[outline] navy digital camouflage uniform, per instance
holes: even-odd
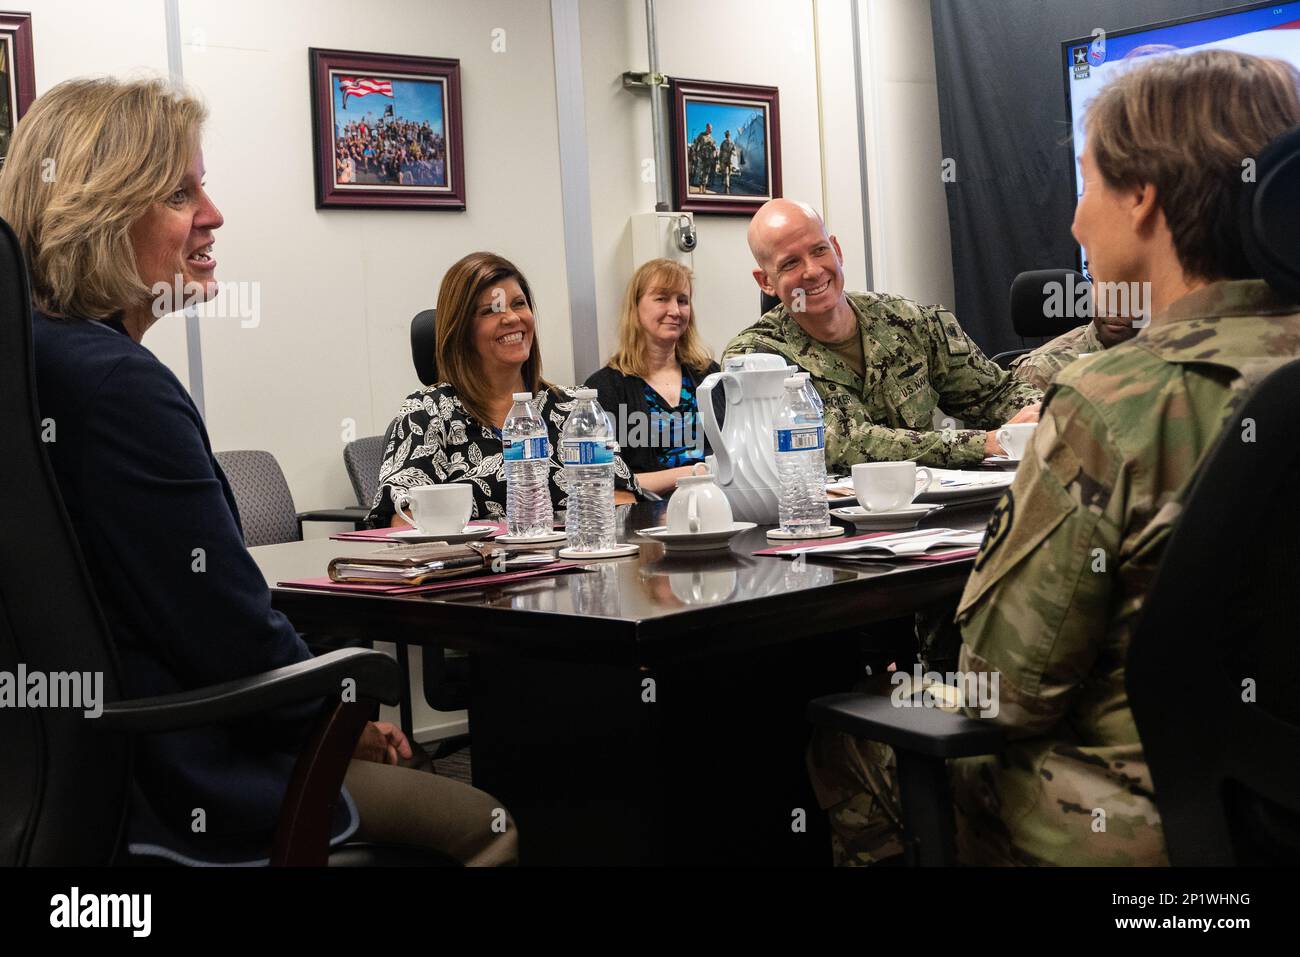
[[[960,670],[999,674],[999,723],[1012,739],[1001,755],[949,762],[957,810],[958,856],[966,863],[1090,865],[1144,865],[1167,863],[1151,779],[1128,702],[1124,679],[1128,647],[1185,491],[1205,455],[1225,428],[1241,428],[1233,416],[1251,388],[1280,365],[1300,357],[1300,307],[1278,296],[1259,280],[1214,283],[1182,297],[1129,342],[1074,363],[1059,374],[1016,480],[995,511],[957,613],[963,634]],[[830,811],[837,861],[866,864],[899,851],[893,756],[888,747],[822,732],[809,749],[809,769],[822,806]]]
[[[879,293],[849,293],[846,297],[858,320],[866,371],[863,377],[826,346],[806,333],[782,303],[734,338],[726,348],[724,357],[757,352],[778,354],[808,373],[825,405],[827,470],[843,472],[858,462],[914,460],[923,465],[959,468],[977,465],[985,458],[986,432],[1000,427],[1026,406],[1041,401],[1041,391],[1015,379],[988,360],[962,330],[955,316],[945,309]],[[937,409],[976,428],[934,430],[934,415]]]

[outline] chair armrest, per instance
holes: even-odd
[[[991,356],[990,360],[1001,369],[1005,371],[1009,369],[1012,362],[1016,359],[1033,351],[1027,348],[1021,348],[1002,352]]]
[[[806,715],[813,724],[852,734],[891,746],[898,750],[936,758],[953,758],[998,753],[1005,742],[1004,730],[988,721],[981,721],[931,707],[898,707],[891,697],[846,693],[826,696],[810,701]]]
[[[345,678],[355,681],[355,700],[374,699],[390,705],[398,704],[400,696],[399,666],[388,655],[367,649],[347,648],[267,672],[219,684],[168,695],[122,701],[106,705],[96,724],[110,730],[128,732],[163,732],[223,722],[266,711],[279,706],[303,702],[314,698],[341,697]]]
[[[369,513],[369,509],[359,506],[349,506],[332,509],[322,509],[312,510],[296,513],[299,523],[308,521],[333,522],[355,524],[363,521]]]

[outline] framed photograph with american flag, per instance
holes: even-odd
[[[466,206],[459,70],[459,60],[310,48],[309,55],[315,158],[316,208],[415,208],[465,210]]]

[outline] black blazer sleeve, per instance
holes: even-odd
[[[115,569],[118,609],[137,618],[131,633],[151,636],[157,645],[152,649],[187,688],[222,682],[305,660],[312,655],[285,616],[272,608],[267,583],[245,546],[242,533],[226,497],[224,477],[216,470],[202,423],[190,399],[160,363],[140,357],[126,357],[110,372],[91,399],[92,411],[85,418],[85,441],[80,457],[82,502],[71,505],[84,514],[85,547],[95,555],[94,567]]]

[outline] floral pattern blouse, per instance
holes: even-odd
[[[464,481],[473,489],[474,519],[504,519],[506,507],[506,477],[501,430],[470,417],[450,383],[440,383],[407,396],[401,406],[381,463],[379,489],[367,519],[373,527],[388,527],[394,514],[394,495],[416,486]],[[534,397],[534,405],[547,427],[551,448],[549,485],[554,510],[564,510],[567,505],[567,487],[559,456],[560,433],[576,399],[572,390],[541,388]],[[615,488],[642,495],[638,483],[620,456],[615,455]]]

